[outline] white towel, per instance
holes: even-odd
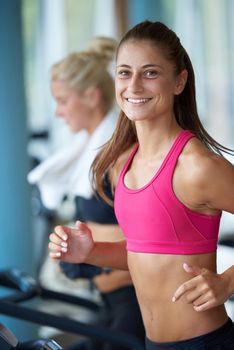
[[[103,120],[90,137],[84,130],[77,133],[72,140],[61,149],[41,163],[28,174],[28,181],[32,184],[36,184],[39,188],[43,205],[49,209],[56,209],[60,204],[65,195],[66,195],[72,198],[77,195],[87,198],[91,197],[93,193],[91,184],[89,171],[92,163],[101,146],[111,137],[115,127],[118,113],[117,109],[113,109]]]

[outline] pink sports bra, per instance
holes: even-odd
[[[123,169],[120,175],[115,191],[114,206],[117,219],[127,241],[127,250],[134,252],[172,254],[198,254],[214,252],[217,247],[218,234],[221,214],[215,215],[206,215],[195,212],[188,208],[179,201],[174,192],[172,186],[173,173],[179,156],[187,142],[194,136],[190,131],[183,131],[176,139],[160,167],[152,179],[144,186],[136,190],[127,188],[124,182],[125,175],[138,149],[138,144],[134,149]]]

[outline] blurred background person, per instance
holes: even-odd
[[[51,67],[51,89],[56,105],[56,115],[64,119],[70,129],[76,135],[68,143],[30,172],[28,178],[30,183],[38,186],[42,202],[47,209],[61,213],[64,208],[63,202],[72,204],[73,209],[71,210],[74,220],[80,220],[88,223],[94,233],[95,240],[102,241],[117,241],[123,239],[122,233],[117,225],[113,207],[104,202],[93,190],[90,178],[90,167],[99,149],[111,136],[115,127],[118,113],[114,100],[114,83],[111,69],[116,47],[116,43],[113,39],[105,37],[98,37],[92,40],[86,51],[72,53]],[[89,322],[95,322],[109,329],[127,332],[139,338],[144,342],[144,329],[139,308],[129,272],[116,270],[111,270],[107,268],[101,269],[85,264],[73,264],[52,262],[51,259],[46,259],[40,271],[40,281],[46,287],[68,292],[80,294],[85,297],[100,301],[104,304],[96,321],[83,313],[75,316]],[[87,350],[102,349],[122,350],[123,348],[109,344],[104,344],[91,340],[88,345]],[[106,193],[112,202],[112,190],[106,173]],[[64,307],[59,311],[64,313]],[[73,307],[73,316],[75,311]]]

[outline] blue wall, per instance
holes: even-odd
[[[165,19],[164,2],[166,0],[128,0],[128,24],[129,28],[130,28],[140,22],[145,21],[143,20],[158,21],[162,21],[164,22],[166,18]]]
[[[0,0],[0,43],[1,47],[0,62],[0,170],[0,269],[11,267],[17,267],[31,274],[33,273],[32,245],[31,214],[30,201],[30,189],[26,181],[26,177],[29,167],[29,160],[27,154],[27,138],[26,111],[24,91],[23,68],[22,39],[21,12],[21,0]],[[3,322],[10,327],[15,334],[21,338],[29,338],[32,334],[32,329],[29,324],[5,318],[0,315],[0,322]],[[0,288],[0,295],[4,292]]]

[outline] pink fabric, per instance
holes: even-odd
[[[217,249],[218,234],[221,215],[206,215],[195,212],[183,205],[174,194],[172,186],[172,179],[177,160],[185,145],[194,135],[188,131],[183,131],[176,139],[159,169],[152,179],[143,187],[136,190],[128,189],[124,183],[124,177],[138,148],[138,144],[134,149],[130,157],[121,172],[115,192],[115,211],[117,219],[127,241],[127,250],[135,252],[155,253],[170,254],[197,254],[213,252]]]

